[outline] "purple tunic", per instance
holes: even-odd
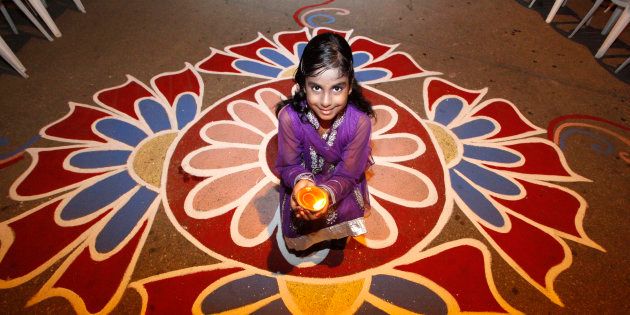
[[[329,131],[321,137],[318,132],[319,124],[313,113],[309,112],[305,117],[305,121],[301,120],[296,111],[290,106],[286,106],[279,112],[278,148],[277,169],[281,176],[280,201],[282,233],[287,247],[297,250],[303,250],[321,241],[365,234],[364,210],[369,207],[369,197],[365,172],[371,161],[370,150],[371,121],[368,116],[349,103],[345,111],[337,117]],[[295,217],[290,205],[290,200],[293,187],[299,180],[304,178],[312,180],[317,185],[328,191],[331,197],[331,205],[326,216],[314,221],[306,221]]]

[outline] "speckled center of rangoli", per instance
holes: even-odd
[[[159,135],[144,141],[137,150],[133,158],[132,164],[133,170],[139,178],[147,184],[156,188],[160,187],[160,182],[167,149],[173,141],[177,135],[177,132],[173,132]]]
[[[447,167],[451,165],[451,162],[456,161],[461,157],[461,153],[458,148],[457,141],[454,135],[448,131],[442,126],[437,124],[429,123],[427,122],[429,129],[437,141],[439,147],[443,153],[443,154]]]

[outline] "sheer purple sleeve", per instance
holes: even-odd
[[[371,130],[371,120],[365,115],[361,115],[357,125],[356,132],[348,145],[342,150],[342,161],[338,163],[331,178],[319,184],[331,194],[331,200],[333,204],[345,198],[360,181],[366,169],[370,155],[371,149],[369,145]]]
[[[293,127],[293,118],[287,105],[279,114],[278,121],[278,154],[276,164],[277,171],[280,173],[283,184],[288,187],[292,188],[299,179],[308,179],[314,182],[312,173],[301,165],[302,161],[301,153],[302,151],[302,144],[296,132],[300,132]]]

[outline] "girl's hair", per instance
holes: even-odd
[[[308,107],[303,105],[306,101],[306,78],[316,76],[329,69],[338,69],[341,76],[347,75],[352,88],[352,91],[347,99],[358,109],[371,117],[374,117],[374,112],[371,104],[362,94],[361,88],[355,79],[353,66],[352,51],[346,40],[338,34],[330,33],[323,33],[314,37],[309,41],[304,50],[294,77],[294,81],[298,84],[298,89],[291,99],[280,102],[276,107],[276,116],[284,106],[289,105],[304,119],[304,114],[308,111]]]

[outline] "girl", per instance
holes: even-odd
[[[299,87],[292,98],[278,104],[277,112],[279,123],[277,169],[281,176],[280,200],[282,233],[288,249],[300,251],[322,241],[339,239],[332,246],[343,248],[347,237],[365,234],[364,210],[369,209],[369,200],[365,171],[371,164],[370,145],[371,119],[374,115],[371,105],[363,96],[354,76],[351,48],[342,36],[326,32],[311,39],[304,50],[294,79]],[[297,202],[296,194],[301,188],[316,185],[328,194],[328,206],[315,213],[302,208]]]

